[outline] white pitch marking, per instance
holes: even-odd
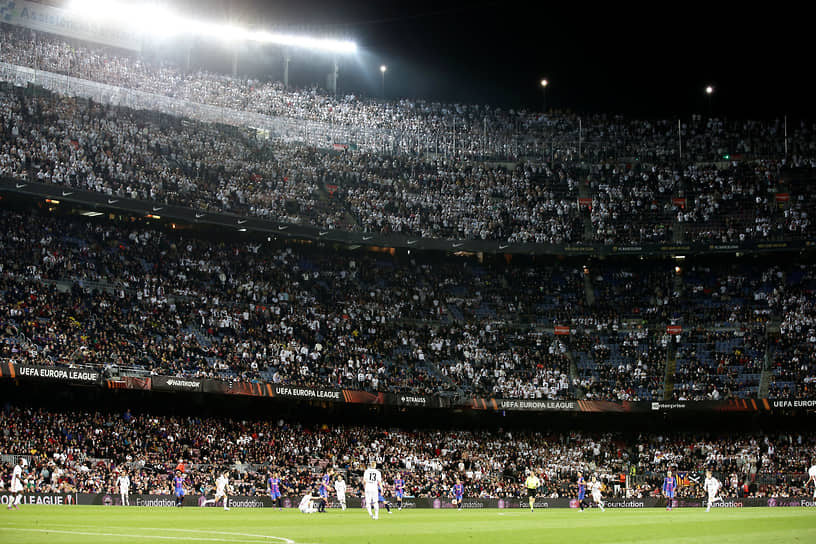
[[[189,533],[204,533],[213,535],[236,536],[244,536],[257,539],[255,540],[242,540],[231,538],[194,537],[199,541],[257,543],[268,542],[271,540],[279,541],[287,544],[296,544],[295,541],[284,537],[280,537],[269,535],[261,535],[242,533],[211,531],[188,529],[160,528],[152,528],[144,527],[140,529],[150,530],[173,531]],[[85,536],[118,537],[150,539],[173,540],[190,540],[190,537],[161,535],[144,535],[117,533],[109,533],[85,531],[76,531],[52,529],[40,529],[16,527],[0,527],[0,530],[15,531],[80,535]]]

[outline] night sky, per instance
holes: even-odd
[[[736,7],[727,12],[710,4],[656,4],[646,9],[614,4],[599,9],[590,3],[568,2],[557,6],[542,2],[419,0],[414,2],[317,0],[266,2],[258,0],[175,0],[174,4],[193,6],[198,16],[269,28],[290,28],[300,33],[348,36],[362,48],[358,57],[341,61],[340,92],[380,96],[381,88],[380,63],[388,66],[384,88],[387,98],[403,97],[486,104],[507,108],[522,107],[540,110],[546,101],[538,81],[547,78],[546,107],[587,113],[600,112],[645,116],[669,116],[708,112],[746,118],[813,117],[811,98],[814,47],[802,13]],[[289,71],[294,84],[324,83],[330,60],[304,54],[293,58]],[[280,52],[248,51],[241,63],[242,71],[280,78]],[[710,105],[702,89],[709,83],[717,89]]]

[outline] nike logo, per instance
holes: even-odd
[[[206,215],[203,213],[195,213],[195,218],[198,219],[203,217]]]
[[[323,236],[327,234],[328,234],[329,231],[321,231],[320,233],[319,231],[319,236]]]
[[[454,243],[453,245],[452,243],[452,247],[456,248],[460,247],[464,245],[464,243],[457,243],[459,244]]]
[[[509,245],[499,245],[499,248],[500,250],[509,247]]]
[[[238,225],[242,225],[242,224],[246,223],[247,220],[238,220],[237,223]]]
[[[409,245],[412,245],[416,243],[418,241],[416,240],[411,240],[407,241],[408,246]]]
[[[367,241],[373,238],[373,236],[363,236],[362,239],[363,241]]]
[[[73,194],[73,192],[62,191],[62,196],[65,197],[69,196]]]
[[[108,204],[114,204],[118,202],[118,199],[108,199]]]
[[[162,210],[164,208],[162,207],[155,207],[155,206],[151,209],[153,209],[153,212],[157,212]]]
[[[28,184],[15,184],[15,187],[18,189],[23,188]]]
[[[278,226],[278,230],[281,231],[285,230],[289,227],[287,226]]]

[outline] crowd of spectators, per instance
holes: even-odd
[[[323,228],[438,238],[500,240],[509,243],[605,244],[671,242],[686,236],[718,242],[780,239],[814,234],[807,213],[814,203],[803,185],[795,185],[786,202],[777,202],[782,164],[768,161],[704,169],[593,167],[555,161],[518,163],[514,168],[464,159],[395,156],[357,152],[323,151],[313,147],[259,139],[249,131],[47,94],[36,97],[10,87],[0,92],[0,175],[96,191],[114,196],[180,205],[203,211],[228,212]],[[589,196],[586,206],[578,205],[584,190]]]
[[[510,110],[480,105],[434,103],[420,100],[380,101],[349,95],[334,97],[315,88],[304,90],[285,89],[280,82],[233,77],[179,65],[169,57],[152,59],[84,42],[69,43],[60,37],[3,24],[0,45],[0,59],[7,63],[188,101],[280,117],[320,122],[352,129],[368,128],[392,131],[425,151],[482,156],[487,151],[515,159],[532,154],[559,153],[566,157],[577,156],[580,138],[582,155],[596,163],[612,159],[631,158],[643,161],[667,162],[679,159],[677,120],[634,120],[612,115],[595,115],[547,114],[524,110]],[[695,161],[710,161],[728,154],[758,157],[783,156],[785,152],[785,135],[782,121],[733,121],[695,116],[681,123],[679,129],[683,142],[683,156]],[[813,126],[788,126],[788,149],[792,156],[812,156]]]
[[[756,329],[749,331],[725,332],[703,331],[693,331],[684,338],[677,360],[674,388],[674,395],[677,400],[716,400],[733,397],[759,397],[760,376],[763,370],[767,341],[764,329]]]
[[[3,108],[3,174],[207,210],[233,212],[324,228],[451,239],[497,240],[505,243],[608,244],[668,243],[699,239],[721,244],[749,240],[774,240],[815,234],[808,213],[815,206],[806,184],[784,179],[785,168],[813,166],[813,129],[806,124],[789,128],[789,155],[775,149],[782,145],[779,122],[732,122],[694,117],[684,128],[687,163],[674,155],[676,125],[668,121],[647,121],[600,115],[582,120],[586,153],[579,158],[571,152],[547,153],[540,140],[576,141],[576,119],[566,114],[543,115],[461,105],[371,101],[349,96],[338,100],[321,93],[284,90],[280,84],[239,79],[206,72],[186,72],[168,62],[158,64],[85,44],[69,45],[54,37],[6,26],[0,42],[0,57],[7,62],[196,102],[293,119],[439,136],[445,127],[459,125],[461,133],[445,139],[448,145],[458,140],[460,153],[394,153],[394,149],[359,149],[344,143],[345,152],[325,151],[311,145],[256,140],[254,130],[243,130],[56,96],[32,98],[8,91],[0,98]],[[487,124],[492,137],[532,145],[532,153],[514,153],[513,164],[490,162],[473,151],[482,147]]]
[[[548,433],[525,431],[489,431],[382,428],[377,426],[306,425],[278,420],[238,420],[210,417],[172,417],[147,414],[87,412],[53,412],[6,406],[0,417],[4,440],[0,453],[13,462],[20,457],[29,460],[28,485],[31,492],[76,492],[116,494],[116,474],[126,471],[131,476],[133,493],[170,494],[172,475],[179,466],[184,470],[190,492],[210,493],[216,471],[229,470],[234,492],[243,495],[266,495],[266,480],[274,470],[282,474],[284,494],[300,495],[313,488],[329,468],[347,475],[351,496],[360,494],[358,480],[371,459],[383,470],[387,490],[398,471],[404,477],[409,497],[448,497],[457,478],[463,482],[468,497],[493,498],[521,497],[527,471],[535,471],[543,478],[541,493],[548,497],[576,497],[577,472],[596,474],[609,484],[608,495],[653,494],[667,469],[684,474],[681,496],[700,494],[700,488],[686,478],[698,479],[707,468],[723,479],[725,496],[737,496],[738,488],[747,483],[757,496],[802,492],[802,478],[816,445],[812,438],[784,433],[710,436],[676,432],[663,435],[628,433]],[[8,484],[10,465],[0,468],[0,481]]]
[[[814,304],[814,293],[816,289],[816,276],[809,267],[800,265],[784,272],[779,271],[777,279],[779,286],[772,301],[776,311],[781,317],[780,334],[773,336],[771,344],[771,359],[773,378],[770,388],[770,396],[782,398],[813,398],[816,393],[816,308]]]
[[[323,250],[259,239],[231,240],[159,225],[66,215],[42,210],[0,208],[0,306],[0,358],[21,363],[107,367],[138,373],[260,381],[293,385],[450,396],[488,396],[506,398],[651,400],[664,398],[667,361],[677,358],[673,395],[690,400],[756,397],[768,354],[779,386],[772,393],[811,397],[813,329],[808,323],[813,274],[811,265],[784,266],[765,260],[728,264],[695,260],[678,273],[673,262],[594,262],[584,267],[578,261],[482,262],[474,258],[395,255],[372,251]],[[766,332],[775,314],[783,325],[780,338]],[[680,324],[682,336],[665,333],[669,324]],[[567,336],[554,336],[555,327],[570,329]]]
[[[510,395],[557,398],[567,397],[568,369],[548,354],[550,339],[534,331],[510,335],[505,327],[462,315],[472,299],[479,299],[478,282],[468,281],[484,270],[464,270],[459,261],[435,265],[417,260],[406,262],[359,252],[350,254],[300,251],[258,242],[213,244],[211,240],[183,236],[177,231],[118,225],[73,218],[6,211],[0,214],[4,230],[0,240],[6,259],[0,265],[4,359],[37,364],[89,364],[141,369],[151,373],[205,377],[237,377],[286,384],[434,394],[464,390],[499,396]],[[481,372],[479,377],[456,366],[453,359]],[[521,377],[536,374],[533,384],[519,385]],[[454,308],[463,320],[455,321],[448,316]]]

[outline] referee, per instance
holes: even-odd
[[[534,504],[535,502],[537,489],[540,485],[540,480],[536,475],[534,471],[531,471],[527,477],[525,481],[525,485],[527,489],[527,494],[529,499],[529,503],[531,512],[534,511]]]

